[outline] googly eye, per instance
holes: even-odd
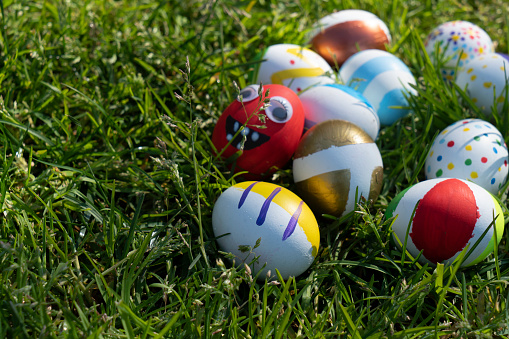
[[[259,97],[258,93],[261,86],[257,85],[250,85],[241,90],[237,98],[237,101],[242,102],[249,102]]]
[[[293,110],[292,106],[289,101],[285,98],[276,96],[271,98],[270,97],[269,106],[264,110],[269,119],[277,123],[284,123],[290,120],[293,114]]]

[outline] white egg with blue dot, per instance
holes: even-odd
[[[363,129],[373,140],[376,140],[380,127],[380,121],[373,107],[366,98],[359,93],[348,86],[337,84],[329,84],[315,86],[301,93],[299,97],[303,105],[305,114],[305,128],[308,129],[317,124],[327,120],[333,120],[337,119],[351,122]]]
[[[396,56],[388,52],[379,50],[372,49],[359,52],[351,56],[342,66],[339,72],[340,77],[345,84],[354,89],[365,97],[371,103],[378,115],[381,124],[386,126],[391,125],[411,112],[407,98],[410,95],[416,95],[416,91],[412,86],[417,83],[409,68]]]
[[[503,137],[496,127],[488,122],[478,119],[464,119],[449,126],[436,137],[429,151],[425,164],[426,179],[441,178],[454,178],[468,180],[473,182],[484,188],[493,194],[497,194],[506,181],[508,173],[508,150]]]
[[[464,67],[476,57],[494,52],[494,46],[492,41],[488,34],[480,27],[470,22],[466,21],[457,20],[444,23],[435,28],[428,36],[425,42],[425,48],[432,62],[435,63],[440,59],[442,62],[440,72],[445,79],[452,80],[455,78],[456,67],[460,70]]]

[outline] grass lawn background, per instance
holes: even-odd
[[[470,21],[484,28],[496,43],[496,51],[508,53],[508,5],[504,0],[482,1],[427,0],[423,1],[268,1],[150,1],[48,1],[1,1],[0,54],[0,338],[50,337],[61,338],[261,337],[318,338],[509,337],[508,284],[509,267],[507,231],[494,256],[472,267],[458,270],[454,267],[423,268],[398,251],[391,240],[390,223],[382,215],[395,194],[423,179],[424,158],[435,134],[458,119],[484,116],[475,108],[459,104],[459,97],[443,80],[423,52],[423,41],[431,29],[444,22],[458,19]],[[246,87],[254,56],[265,47],[278,43],[306,44],[305,35],[315,21],[334,11],[349,8],[369,10],[386,22],[394,39],[389,51],[401,58],[417,77],[419,94],[409,102],[416,113],[381,131],[378,141],[384,163],[384,185],[379,200],[340,220],[317,216],[321,230],[321,248],[316,262],[300,277],[286,281],[256,282],[245,267],[231,267],[226,254],[220,253],[212,234],[211,215],[216,198],[236,181],[223,162],[212,156],[210,138],[216,119],[238,93],[233,82]],[[279,171],[272,182],[294,190],[291,169]],[[491,120],[508,140],[509,118],[507,114]],[[507,221],[506,194],[499,197]]]

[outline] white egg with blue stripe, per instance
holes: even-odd
[[[417,83],[409,68],[398,58],[389,52],[372,49],[359,52],[350,57],[342,66],[338,74],[345,84],[359,92],[371,103],[378,115],[381,125],[388,126],[410,113],[407,98],[409,94],[416,95],[416,90],[411,86]]]

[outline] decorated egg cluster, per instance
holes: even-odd
[[[345,10],[321,18],[308,36],[312,50],[295,44],[283,43],[265,47],[256,58],[250,78],[252,84],[240,90],[237,98],[224,111],[218,120],[212,135],[213,150],[240,180],[252,180],[233,185],[222,193],[215,204],[212,220],[214,233],[221,249],[234,255],[236,264],[248,263],[260,279],[275,279],[277,270],[284,279],[301,274],[307,270],[317,256],[320,244],[320,231],[315,214],[342,218],[356,210],[360,201],[375,202],[382,189],[384,176],[382,156],[376,143],[381,127],[392,125],[412,112],[408,98],[417,95],[417,82],[409,67],[400,59],[386,50],[392,39],[386,25],[375,14],[359,10]],[[454,123],[438,134],[430,148],[423,170],[426,180],[405,189],[390,202],[385,218],[392,218],[395,243],[425,264],[450,264],[460,257],[464,266],[478,263],[490,254],[501,239],[504,224],[501,207],[492,194],[498,194],[504,186],[508,175],[508,151],[502,135],[492,123],[478,119],[466,119]],[[432,62],[440,66],[443,77],[453,82],[488,116],[493,110],[500,113],[507,96],[507,58],[494,52],[492,40],[480,27],[465,21],[453,21],[438,26],[426,39],[425,48]],[[291,169],[296,194],[281,186],[270,183],[271,176],[280,169]]]

